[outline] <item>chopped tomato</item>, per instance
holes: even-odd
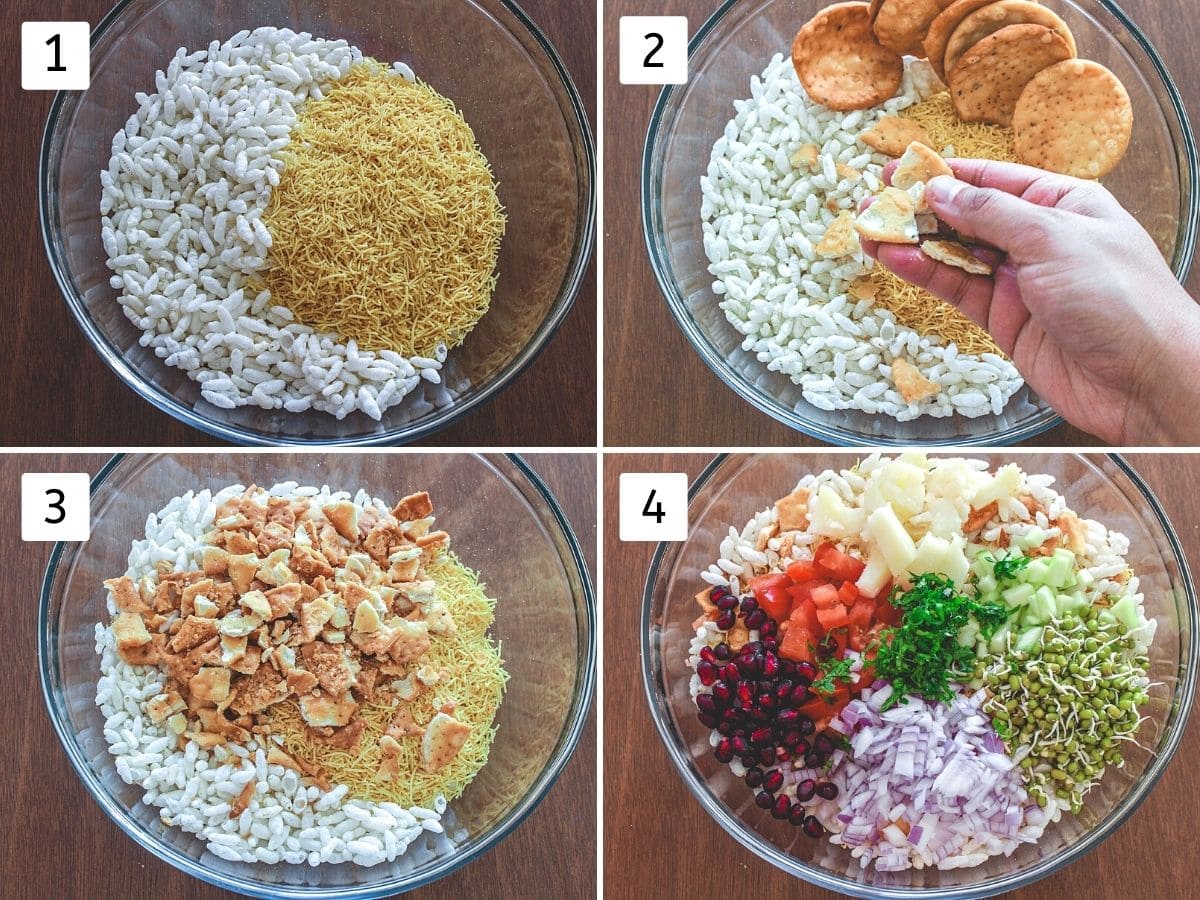
[[[875,617],[877,621],[889,625],[896,625],[900,624],[903,614],[903,610],[892,605],[888,600],[889,592],[880,595],[875,604]]]
[[[850,608],[848,620],[852,628],[857,628],[865,632],[869,629],[874,619],[876,606],[873,600],[861,599]]]
[[[839,589],[839,598],[843,605],[850,607],[859,599],[860,595],[854,583],[850,581],[844,581]]]
[[[812,590],[827,583],[822,579],[812,579],[803,582],[799,582],[787,589],[789,594],[796,603],[806,600],[811,600]]]
[[[793,601],[788,592],[792,580],[785,574],[768,574],[755,577],[750,582],[750,587],[761,608],[776,622],[781,622],[787,619],[791,611]]]
[[[850,687],[843,682],[836,680],[833,694],[825,694],[817,691],[814,697],[798,708],[800,714],[811,718],[816,726],[817,731],[823,730],[836,715],[850,702]]]
[[[787,575],[795,582],[799,583],[816,579],[819,577],[815,567],[811,560],[800,560],[789,565],[786,570]]]
[[[830,607],[822,609],[817,608],[816,615],[821,624],[826,631],[844,626],[849,623],[848,613],[845,607],[839,603],[837,603]]]
[[[820,546],[814,555],[814,563],[818,569],[839,580],[854,582],[860,577],[865,568],[865,563],[840,551],[834,545],[826,543]]]
[[[824,584],[813,588],[811,592],[811,600],[818,609],[825,609],[839,604],[839,597],[837,588],[829,584]]]
[[[823,636],[824,631],[817,616],[817,612],[811,598],[796,602],[792,609],[790,621],[794,627],[800,627],[806,629],[810,635],[818,637]]]
[[[794,662],[813,661],[813,647],[814,641],[810,632],[796,621],[792,620],[791,626],[787,629],[780,644],[778,654],[784,658]]]

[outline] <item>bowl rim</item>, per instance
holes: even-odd
[[[654,152],[660,141],[665,110],[676,93],[687,90],[688,84],[664,86],[651,114],[644,143],[640,178],[643,239],[656,281],[672,315],[691,346],[719,380],[741,398],[776,421],[803,434],[834,445],[950,447],[987,447],[1004,446],[1031,439],[1065,422],[1050,406],[1025,424],[1002,433],[900,439],[865,435],[833,425],[824,425],[776,401],[737,372],[698,327],[663,260],[661,224],[655,210],[651,172]],[[1181,212],[1177,233],[1175,277],[1182,283],[1188,278],[1194,259],[1200,222],[1200,156],[1189,116],[1177,87],[1156,47],[1134,22],[1113,0],[1091,0],[1117,19],[1148,58],[1164,90],[1180,130],[1187,169],[1180,172],[1181,185],[1189,188],[1186,206]],[[693,35],[688,46],[688,61],[731,11],[747,0],[724,0]]]
[[[315,897],[366,900],[404,893],[436,882],[484,855],[513,832],[531,815],[553,788],[576,749],[588,722],[595,691],[597,644],[597,612],[593,582],[579,540],[553,492],[520,454],[495,454],[508,460],[542,499],[558,527],[580,581],[581,595],[577,598],[582,608],[586,630],[580,645],[575,696],[562,727],[555,750],[544,769],[519,803],[468,851],[447,854],[440,863],[419,878],[407,882],[394,880],[375,885],[322,887],[268,884],[216,873],[196,862],[191,856],[147,835],[142,825],[130,817],[126,806],[109,798],[55,705],[50,671],[54,655],[47,626],[51,586],[62,556],[71,542],[55,541],[43,576],[38,607],[38,668],[42,697],[55,732],[71,766],[89,796],[129,839],[159,860],[207,884],[257,897],[299,900]],[[109,479],[125,458],[152,455],[119,453],[108,459],[89,483],[92,494]],[[486,454],[468,454],[486,459]]]
[[[531,366],[561,327],[575,303],[592,260],[595,240],[597,191],[595,139],[581,95],[559,53],[542,30],[514,0],[497,0],[531,36],[557,75],[571,108],[563,111],[568,133],[577,127],[582,161],[578,190],[582,201],[573,257],[565,273],[557,299],[538,328],[518,354],[477,393],[453,403],[447,411],[420,425],[344,437],[303,438],[271,434],[214,420],[165,391],[130,365],[124,355],[98,327],[74,287],[69,268],[51,231],[59,218],[48,202],[51,180],[58,181],[49,168],[59,119],[74,92],[59,91],[54,94],[43,131],[38,168],[38,211],[43,247],[55,281],[75,321],[93,349],[126,386],[157,409],[211,437],[246,446],[359,446],[404,445],[431,435],[455,423],[506,389]],[[127,8],[140,0],[120,0],[92,30],[90,49],[121,19]]]
[[[1178,704],[1178,725],[1148,769],[1093,831],[1085,833],[1078,843],[1028,869],[977,884],[940,888],[900,888],[855,882],[801,862],[781,852],[726,812],[693,770],[670,723],[667,705],[657,688],[660,656],[651,640],[651,615],[656,581],[671,543],[658,542],[649,565],[643,594],[640,627],[642,683],[652,720],[674,767],[700,806],[736,841],[760,859],[796,877],[820,887],[857,897],[909,900],[914,897],[959,900],[996,895],[1034,883],[1082,858],[1122,827],[1147,798],[1173,758],[1186,731],[1197,685],[1197,662],[1200,658],[1197,593],[1183,548],[1156,495],[1121,454],[1072,453],[1064,454],[1087,460],[1102,457],[1114,463],[1140,493],[1165,536],[1179,571],[1186,602],[1192,614],[1188,629],[1189,647],[1186,657],[1180,661],[1186,672],[1172,697],[1172,705]],[[731,457],[781,454],[743,454],[725,453],[713,457],[688,489],[688,505]],[[803,454],[801,458],[812,459],[841,452],[833,449],[827,453]]]

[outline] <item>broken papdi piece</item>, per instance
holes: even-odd
[[[933,20],[942,10],[946,0],[883,0],[873,20],[873,32],[883,46],[903,55],[919,57],[924,55],[923,40]]]
[[[960,118],[968,122],[982,122],[1005,126],[1011,125],[1016,105],[1023,90],[1039,72],[1074,55],[1067,40],[1055,30],[1036,24],[1021,24],[1003,27],[970,48],[949,74],[950,93],[954,107]]]
[[[906,191],[918,183],[927,184],[932,178],[942,175],[954,177],[953,171],[945,161],[942,156],[925,144],[918,141],[910,143],[900,158],[891,180],[892,186]]]
[[[429,809],[460,794],[487,761],[506,676],[497,645],[489,635],[495,608],[476,576],[450,553],[450,534],[438,529],[428,493],[410,493],[391,505],[363,494],[311,488],[293,492],[294,483],[266,491],[253,487],[203,506],[209,494],[187,494],[157,514],[160,522],[191,508],[165,546],[151,532],[141,557],[163,561],[131,566],[128,575],[108,580],[110,622],[97,632],[102,671],[122,716],[131,715],[130,698],[142,696],[132,732],[121,730],[128,749],[118,759],[144,753],[148,742],[167,736],[166,753],[188,753],[210,766],[262,765],[257,754],[265,750],[271,777],[255,775],[243,797],[243,781],[215,796],[205,784],[201,806],[172,811],[172,816],[239,800],[250,811],[283,799],[279,766],[287,769],[287,798],[295,796],[293,773],[304,781],[300,791],[342,789],[335,799]],[[131,675],[162,679],[147,692],[140,683],[118,684]],[[114,705],[100,696],[109,717]]]
[[[919,242],[919,233],[916,221],[917,204],[909,192],[889,186],[881,192],[866,209],[859,213],[854,225],[855,229],[860,236],[869,239],[888,243],[915,244]]]
[[[1094,61],[1075,59],[1062,62],[1042,70],[1027,84],[1017,101],[1013,116],[1016,153],[1024,163],[1050,171],[1082,178],[1097,179],[1111,172],[1126,153],[1132,135],[1133,115],[1132,104],[1123,83],[1109,69]]]
[[[912,120],[895,116],[885,116],[869,128],[859,134],[858,139],[879,152],[892,157],[900,157],[913,142],[929,145],[932,141],[923,127]]]
[[[816,246],[816,251],[822,258],[831,258],[845,256],[858,251],[861,247],[854,229],[854,215],[846,210],[839,212],[821,240]]]
[[[956,242],[940,240],[927,240],[921,243],[921,250],[932,259],[963,270],[971,274],[990,276],[994,271],[992,266],[970,253],[966,246]]]
[[[904,401],[909,404],[919,403],[937,396],[941,392],[941,387],[921,374],[917,367],[902,357],[897,357],[892,364],[892,380]]]
[[[879,289],[877,282],[868,275],[862,275],[855,278],[848,288],[848,292],[851,297],[856,300],[875,300]]]
[[[841,2],[829,6],[819,12],[800,29],[792,43],[791,59],[799,80],[810,97],[816,102],[834,110],[845,111],[872,107],[894,96],[901,86],[904,68],[903,56],[882,46],[872,32],[868,5],[860,2]]]

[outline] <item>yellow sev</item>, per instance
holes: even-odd
[[[439,344],[457,347],[487,310],[496,282],[496,263],[506,222],[488,161],[478,148],[472,130],[450,101],[425,84],[410,82],[372,60],[353,66],[322,98],[308,101],[300,109],[289,146],[281,153],[285,166],[263,220],[273,238],[262,286],[271,292],[273,305],[288,307],[297,321],[372,350],[388,349],[407,356],[433,356]]]
[[[1003,354],[987,332],[955,309],[924,290],[906,282],[881,266],[874,266],[870,276],[876,287],[875,305],[890,310],[900,323],[924,335],[935,335],[956,344],[960,352],[972,354],[989,353]],[[903,111],[900,115],[919,124],[931,138],[934,149],[940,151],[952,145],[956,157],[981,158],[1009,161],[1017,161],[1012,130],[1004,127],[962,121],[955,112],[948,92],[943,92]]]
[[[406,808],[415,805],[428,807],[440,793],[449,800],[458,797],[487,761],[495,730],[493,722],[508,678],[498,646],[486,634],[494,618],[495,601],[487,596],[475,573],[461,564],[455,555],[447,553],[425,571],[437,586],[438,597],[446,604],[458,631],[453,635],[430,635],[431,647],[421,659],[421,664],[450,674],[406,704],[417,724],[424,726],[448,700],[457,704],[453,717],[473,727],[468,740],[456,757],[438,772],[427,772],[421,765],[421,736],[401,738],[397,778],[388,783],[377,778],[380,761],[379,740],[397,712],[385,689],[377,692],[375,700],[359,707],[366,726],[359,747],[351,751],[335,749],[309,738],[297,704],[293,698],[273,706],[265,713],[274,734],[283,738],[283,749],[323,768],[332,783],[347,784],[349,797],[375,802],[392,802]]]

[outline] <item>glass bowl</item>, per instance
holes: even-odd
[[[700,218],[700,177],[706,172],[712,147],[734,114],[733,101],[749,95],[751,76],[760,74],[775,53],[787,53],[798,28],[826,4],[826,0],[727,0],[695,34],[690,44],[688,84],[664,89],[650,120],[642,168],[642,217],[651,264],[674,317],[697,352],[722,381],[751,404],[782,423],[821,440],[837,444],[962,445],[1009,443],[1030,438],[1062,421],[1047,404],[1026,386],[1013,396],[1000,416],[935,418],[924,416],[910,423],[853,410],[822,411],[804,399],[799,386],[742,350],[742,335],[727,321],[712,290]],[[1198,209],[1196,145],[1183,103],[1157,51],[1127,15],[1109,0],[1047,0],[1045,5],[1058,11],[1075,34],[1080,56],[1104,63],[1122,79],[1132,99],[1136,128],[1127,157],[1104,183],[1154,237],[1181,282],[1189,271],[1195,247]]]
[[[740,530],[755,513],[791,491],[802,474],[853,465],[852,456],[767,454],[720,457],[707,467],[690,490],[688,541],[657,546],[647,578],[642,617],[643,678],[653,718],[674,765],[704,810],[740,843],[766,861],[815,885],[855,896],[878,898],[971,898],[999,894],[1030,883],[1082,857],[1120,827],[1151,791],[1183,737],[1196,686],[1197,641],[1196,596],[1180,543],[1157,500],[1129,465],[1118,456],[1047,454],[1023,454],[1015,460],[1029,473],[1050,473],[1074,510],[1130,537],[1128,559],[1142,580],[1147,615],[1158,620],[1158,631],[1150,653],[1150,678],[1155,682],[1138,742],[1149,749],[1130,744],[1124,769],[1110,769],[1088,796],[1080,817],[1066,815],[1035,845],[1023,845],[1010,857],[993,858],[980,867],[943,872],[933,869],[876,875],[871,867],[865,874],[846,849],[809,837],[754,805],[753,792],[715,759],[689,693],[688,650],[696,609],[693,598],[731,525]],[[993,468],[1013,460],[1000,454],[971,454],[986,459]]]
[[[89,542],[55,545],[44,578],[39,613],[39,666],[43,693],[54,727],[85,789],[122,830],[141,847],[184,872],[231,891],[272,898],[377,898],[428,884],[478,857],[514,830],[548,792],[574,750],[584,726],[594,684],[595,604],[590,580],[577,540],[552,494],[519,457],[450,455],[207,455],[117,456],[105,466],[92,483],[92,533]],[[498,601],[492,636],[502,643],[510,680],[496,719],[498,730],[489,761],[461,797],[449,805],[446,833],[466,829],[466,840],[419,840],[396,862],[369,868],[346,864],[319,867],[230,863],[211,854],[197,837],[161,823],[158,808],[142,803],[143,789],[125,784],[116,773],[103,733],[104,717],[94,702],[99,665],[94,636],[95,622],[107,617],[101,580],[125,571],[131,541],[143,533],[146,516],[188,488],[217,488],[233,483],[268,485],[287,480],[354,491],[361,487],[386,500],[417,489],[431,492],[440,526],[448,531],[464,563],[477,570]]]
[[[122,0],[92,32],[92,86],[84,93],[58,93],[49,112],[40,164],[40,218],[45,246],[56,280],[81,329],[103,359],[132,389],[163,411],[218,438],[245,444],[375,444],[413,441],[446,426],[498,393],[531,363],[565,318],[581,285],[591,253],[594,231],[594,147],[582,102],[558,54],[537,26],[511,0],[249,0],[237,3],[189,0]],[[111,155],[111,138],[136,108],[133,93],[153,89],[155,70],[164,67],[178,47],[196,49],[265,24],[347,40],[381,61],[401,61],[458,105],[493,167],[509,220],[498,263],[499,279],[489,311],[443,367],[441,386],[426,382],[376,422],[360,412],[342,419],[314,411],[298,414],[249,407],[223,411],[202,399],[199,385],[138,343],[141,333],[117,304],[99,233],[100,172]],[[487,73],[469,63],[486,47]]]

